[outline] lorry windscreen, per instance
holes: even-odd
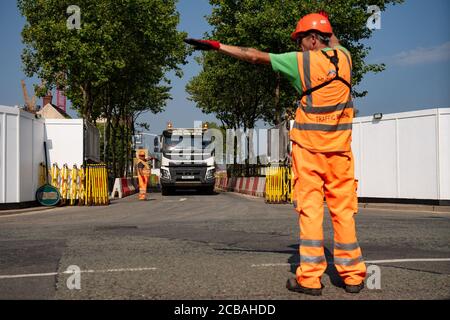
[[[163,136],[163,152],[165,153],[174,151],[189,150],[200,150],[204,151],[209,147],[212,142],[211,140],[207,140],[206,136],[194,135],[174,135],[166,133]]]

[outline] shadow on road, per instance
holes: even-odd
[[[295,277],[296,273],[296,270],[299,265],[299,259],[298,244],[294,244],[287,246],[290,249],[282,250],[275,250],[253,249],[230,248],[226,248],[214,249],[221,251],[247,252],[266,253],[290,254],[290,256],[287,260],[287,262],[290,266],[290,271]],[[336,287],[340,288],[344,288],[344,283],[339,275],[337,270],[333,262],[333,256],[326,246],[324,249],[327,262],[327,268],[325,273],[330,279],[331,284]]]

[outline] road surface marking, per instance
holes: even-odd
[[[60,275],[68,274],[72,274],[75,272],[69,271],[65,271],[61,273],[54,272],[50,273],[23,274],[15,275],[0,275],[0,280],[3,279],[27,278],[38,277],[46,277]],[[125,272],[134,272],[149,271],[153,271],[157,270],[157,268],[151,267],[149,268],[124,268],[118,269],[96,270],[81,270],[80,273],[104,273]]]
[[[49,273],[31,274],[11,275],[4,275],[0,276],[0,279],[6,279],[23,278],[39,277],[43,277],[54,276],[58,274],[59,273],[53,272],[55,273]]]
[[[371,260],[365,261],[365,263],[374,264],[393,263],[412,262],[441,262],[450,261],[450,258],[440,258],[432,259],[434,258],[428,259],[424,258],[426,259],[402,259],[382,260]]]
[[[291,264],[287,263],[277,263],[275,264],[254,264],[250,267],[277,267],[281,266],[286,267],[284,266],[298,265],[294,263]]]
[[[365,263],[370,264],[380,264],[393,263],[414,262],[450,262],[450,258],[426,258],[422,259],[403,259],[381,260],[370,260],[364,261]],[[273,264],[267,263],[269,264],[254,264],[250,266],[253,267],[281,267],[281,266],[285,267],[295,265],[299,265],[296,263],[271,263]],[[333,263],[333,261],[326,261],[329,263]]]
[[[178,201],[182,202],[187,200],[187,198],[182,198]]]

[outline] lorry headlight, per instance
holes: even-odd
[[[206,180],[209,180],[214,179],[215,175],[215,170],[213,167],[212,169],[208,169],[206,175]]]
[[[161,169],[161,178],[164,179],[170,180],[170,174],[169,170],[165,169]]]

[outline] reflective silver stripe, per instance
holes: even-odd
[[[335,125],[317,124],[302,124],[295,122],[293,128],[295,129],[309,131],[323,131],[327,132],[338,131],[352,130],[353,123]]]
[[[344,266],[352,266],[357,264],[363,261],[363,259],[360,255],[359,257],[354,259],[346,258],[334,258],[334,264]]]
[[[343,243],[339,243],[335,242],[334,247],[337,249],[347,251],[351,251],[359,248],[359,244],[357,242],[353,243],[346,243],[348,244]]]
[[[310,59],[310,53],[311,52],[307,51],[303,53],[303,62],[304,78],[306,89],[305,91],[309,89],[311,89],[311,78]],[[308,95],[307,97],[306,95],[307,101],[307,106],[312,106],[313,104],[312,95]]]
[[[349,102],[336,105],[336,106],[313,107],[307,107],[301,106],[302,110],[306,113],[313,114],[321,114],[330,113],[343,110],[346,109],[353,109],[354,107],[353,101],[349,101]]]
[[[322,248],[324,243],[323,240],[301,240],[301,244],[299,245],[306,247],[313,247]]]
[[[325,256],[305,256],[301,255],[300,258],[301,263],[314,263],[318,264],[324,262],[326,262],[326,260]]]

